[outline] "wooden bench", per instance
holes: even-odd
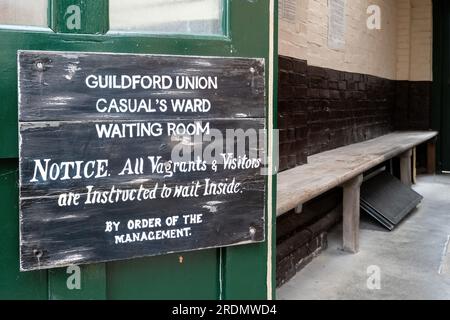
[[[359,252],[360,187],[363,179],[363,173],[386,161],[398,156],[400,157],[400,169],[401,179],[403,183],[410,185],[412,180],[411,175],[411,162],[412,150],[418,145],[428,142],[428,152],[429,172],[434,171],[435,139],[438,133],[431,131],[416,131],[412,132],[396,132],[367,141],[350,145],[311,156],[308,159],[308,164],[291,169],[278,174],[277,205],[277,217],[293,209],[300,211],[303,204],[327,191],[339,186],[343,186],[343,250],[354,253]]]

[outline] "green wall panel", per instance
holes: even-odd
[[[107,299],[184,299],[193,300],[202,299],[211,300],[219,298],[220,288],[218,260],[219,262],[218,254],[219,250],[208,250],[137,259],[133,260],[107,263]]]
[[[2,242],[0,248],[0,299],[47,299],[47,271],[36,271],[25,273],[19,272],[19,236],[18,195],[17,180],[18,182],[17,160],[0,160],[0,231]]]
[[[91,300],[102,300],[106,299],[106,274],[104,262],[99,264],[95,264],[79,266],[79,271],[77,271],[66,268],[48,269],[48,284],[49,288],[48,293],[48,299],[53,300],[78,300],[82,299]],[[78,276],[79,280],[73,278]]]
[[[52,30],[56,32],[66,33],[87,34],[103,34],[107,32],[109,27],[108,6],[108,0],[49,0],[49,25]]]

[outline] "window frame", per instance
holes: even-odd
[[[209,34],[181,33],[176,32],[172,33],[156,32],[149,30],[110,30],[109,15],[109,0],[108,1],[108,30],[105,35],[119,35],[142,36],[161,37],[187,39],[199,39],[230,40],[230,11],[229,0],[222,0],[222,34]]]
[[[115,36],[119,35],[135,37],[137,36],[142,37],[165,38],[193,40],[197,39],[202,40],[214,40],[231,41],[230,22],[230,7],[229,0],[221,0],[223,5],[222,12],[222,34],[213,34],[209,35],[205,34],[173,33],[159,33],[148,30],[110,30],[109,4],[109,0],[107,2],[106,17],[103,18],[107,20],[107,29],[103,35]],[[47,0],[47,8],[46,12],[47,22],[47,26],[41,26],[5,24],[0,23],[0,30],[25,31],[51,33],[58,33],[59,31],[54,29],[53,21],[54,17],[53,8],[53,2],[56,0]]]
[[[45,27],[44,25],[38,26],[33,25],[13,24],[8,24],[0,22],[0,30],[10,30],[29,31],[46,32],[50,32],[52,31],[49,24],[50,18],[50,10],[51,0],[47,0],[47,6],[45,14],[46,22]]]

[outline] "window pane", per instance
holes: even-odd
[[[212,35],[223,34],[222,27],[223,5],[223,0],[116,0],[110,0],[110,29],[118,31],[145,31],[155,33],[195,34],[200,35]]]
[[[34,26],[47,27],[47,10],[48,0],[0,0],[0,25],[13,25]]]

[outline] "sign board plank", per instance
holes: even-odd
[[[33,55],[24,54],[20,55],[21,101],[19,115],[20,121],[46,121],[55,120],[62,121],[114,119],[122,120],[133,119],[142,119],[219,118],[264,118],[264,59],[228,58],[207,58],[203,57],[147,55],[78,53],[55,53],[51,55],[37,51]],[[200,104],[206,98],[212,104],[207,112],[191,112],[187,105],[184,110],[171,108],[171,102],[177,99],[200,99]],[[165,100],[168,107],[165,112],[160,100]],[[116,102],[117,107],[109,107]],[[194,111],[203,110],[201,106]],[[128,112],[117,112],[124,110]]]
[[[264,166],[265,89],[264,60],[256,59],[61,52],[21,51],[18,56],[19,70],[20,200],[20,231],[21,267],[23,271],[116,260],[264,241],[265,178],[261,173]]]

